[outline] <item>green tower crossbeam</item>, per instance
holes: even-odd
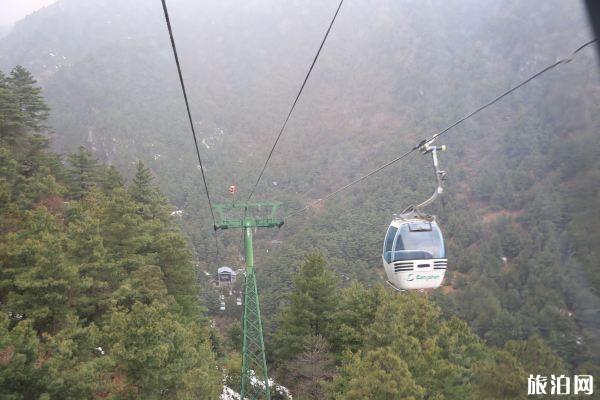
[[[258,292],[254,270],[252,228],[264,227],[268,228],[279,227],[283,226],[283,220],[276,217],[276,212],[281,203],[273,202],[258,202],[250,203],[216,204],[215,208],[218,214],[218,221],[214,229],[244,229],[246,267],[244,291],[243,336],[241,387],[240,391],[241,399],[261,399],[270,400],[270,390],[267,366]],[[253,209],[261,210],[264,208],[269,209],[271,213],[266,217],[257,218],[247,216],[248,210]],[[225,219],[225,212],[234,209],[244,209],[244,217],[239,219]],[[260,384],[253,384],[258,378],[265,384],[261,389]]]

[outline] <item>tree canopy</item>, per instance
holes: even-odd
[[[92,399],[96,398],[185,399],[216,399],[223,385],[212,348],[211,333],[199,301],[194,267],[187,243],[170,215],[166,200],[151,183],[150,173],[140,162],[133,182],[128,186],[117,171],[98,162],[91,151],[83,147],[68,157],[66,167],[48,148],[48,141],[37,135],[44,126],[48,110],[30,73],[21,67],[16,67],[6,79],[3,74],[0,84],[0,158],[2,203],[0,207],[0,310],[0,397],[10,399]]]

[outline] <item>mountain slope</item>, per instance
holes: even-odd
[[[450,151],[441,157],[450,177],[447,195],[435,208],[448,239],[453,273],[438,300],[445,308],[466,318],[480,335],[495,344],[540,334],[574,366],[598,359],[597,318],[598,282],[594,267],[597,226],[587,217],[597,202],[597,182],[598,70],[594,52],[586,51],[572,62],[548,74],[446,135]],[[591,36],[582,5],[572,2],[533,3],[388,1],[376,4],[359,1],[345,4],[289,126],[258,189],[257,197],[284,200],[288,210],[296,209],[402,153],[416,143],[546,65],[567,54]],[[218,262],[238,263],[239,237],[229,232],[219,239],[228,252],[218,261],[210,236],[212,225],[203,192],[159,3],[63,0],[19,23],[0,43],[0,64],[6,69],[20,62],[32,70],[47,90],[59,150],[86,143],[101,158],[123,169],[140,157],[149,165],[172,202],[184,211],[182,223],[201,265],[214,269]],[[285,5],[268,1],[201,3],[182,0],[172,2],[171,14],[196,123],[201,137],[210,188],[216,202],[225,199],[228,185],[239,184],[241,198],[249,191],[336,5],[318,1]],[[289,220],[277,236],[284,244],[269,248],[273,233],[257,233],[257,258],[267,317],[278,311],[301,254],[316,246],[329,255],[329,266],[340,274],[369,283],[381,280],[379,266],[380,243],[391,214],[428,195],[433,183],[427,160],[415,157],[382,172],[323,206],[322,210]]]
[[[210,329],[200,305],[191,257],[184,238],[169,213],[170,208],[164,197],[152,184],[150,171],[139,162],[133,181],[125,188],[121,175],[115,169],[100,165],[83,146],[63,164],[59,156],[50,152],[48,140],[38,133],[47,116],[47,108],[29,72],[19,67],[6,76],[0,72],[0,304],[2,311],[0,321],[0,397],[13,399],[186,398],[215,399],[221,390],[221,378],[211,346]]]

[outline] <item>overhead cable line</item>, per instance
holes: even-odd
[[[290,118],[301,95],[324,45],[339,12],[344,0],[340,0],[340,1],[334,15],[324,36],[301,86],[283,123],[269,153],[258,177],[247,199],[249,201],[253,195],[264,173],[274,151],[283,133]]]
[[[560,59],[544,68],[523,81],[507,90],[501,94],[458,120],[432,136],[428,139],[424,139],[412,148],[394,159],[380,166],[374,170],[337,189],[321,198],[310,203],[304,207],[291,213],[285,217],[288,218],[295,216],[307,210],[313,206],[328,199],[345,190],[365,180],[373,175],[403,159],[412,153],[431,143],[444,134],[453,128],[487,108],[494,104],[506,96],[517,90],[538,77],[560,65],[568,63],[582,50],[599,40],[594,38],[579,47],[566,58]]]
[[[212,202],[210,196],[205,173],[201,157],[197,138],[189,105],[188,97],[183,78],[179,59],[175,43],[167,8],[166,0],[161,0],[165,18],[170,38],[172,48],[176,64],[181,87],[185,103],[188,118],[193,137],[197,157],[199,162],[202,178],[206,193],[214,225],[216,225],[216,221],[212,206]]]
[[[181,68],[170,20],[166,3],[166,0],[161,0],[165,19],[169,35],[181,87],[185,103],[188,118],[194,142],[197,157],[206,194],[211,215],[213,222],[213,226],[216,226],[216,220],[208,187],[205,173],[199,148],[198,141],[194,126],[189,104],[187,93],[184,82]],[[215,239],[217,260],[219,259],[219,247],[216,232],[214,232]]]

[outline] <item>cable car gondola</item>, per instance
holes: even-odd
[[[389,284],[397,290],[420,289],[431,289],[439,287],[443,281],[447,266],[444,241],[442,233],[436,221],[435,216],[424,214],[420,210],[434,201],[443,190],[442,184],[445,179],[445,172],[438,169],[437,151],[445,150],[445,146],[438,147],[427,144],[422,147],[423,153],[432,153],[434,168],[438,184],[435,192],[429,199],[415,207],[410,207],[390,223],[384,241],[382,259]]]
[[[235,283],[237,274],[232,268],[227,266],[224,266],[217,269],[217,285],[220,287],[231,287],[232,284]]]

